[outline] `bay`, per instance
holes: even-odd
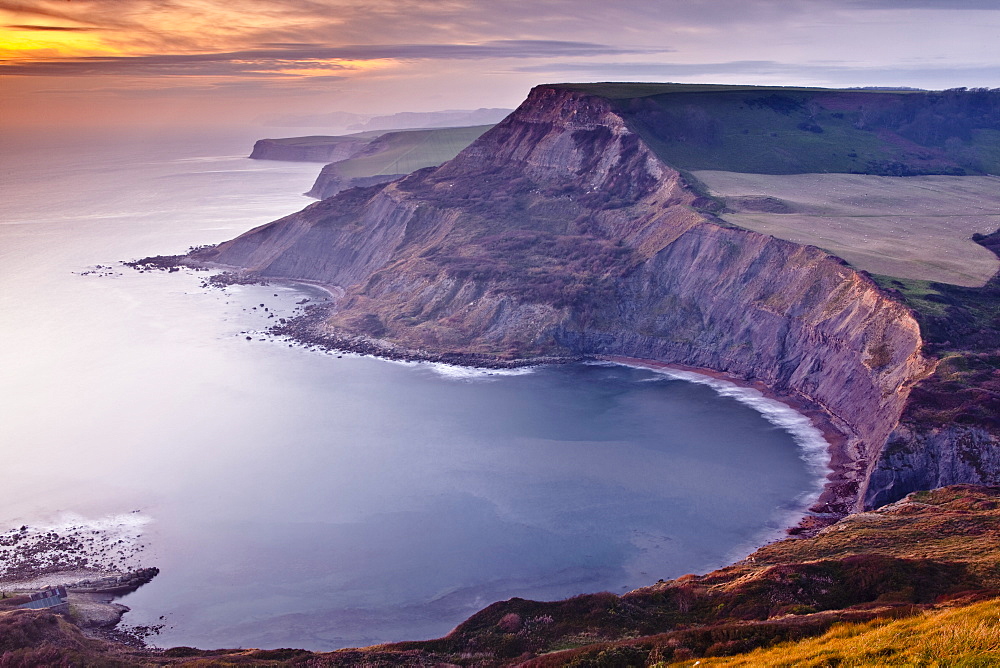
[[[204,288],[200,272],[138,273],[117,262],[217,242],[303,207],[319,165],[246,160],[253,139],[271,132],[254,128],[230,135],[83,137],[71,134],[0,138],[0,313],[0,425],[4,483],[0,488],[0,528],[116,525],[135,551],[127,565],[157,565],[161,575],[121,601],[130,607],[127,624],[165,623],[156,645],[299,647],[316,650],[438,636],[491,602],[515,596],[545,600],[604,590],[617,592],[722,565],[779,534],[815,496],[823,470],[822,443],[798,415],[747,390],[610,364],[576,364],[497,372],[317,353],[266,336],[266,326],[325,295],[312,287],[291,285]]]

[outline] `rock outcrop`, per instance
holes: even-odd
[[[912,314],[869,279],[826,252],[726,225],[710,214],[714,203],[694,192],[680,172],[661,161],[608,99],[566,87],[541,86],[510,116],[442,167],[422,170],[390,185],[351,190],[193,256],[192,261],[236,267],[268,277],[307,280],[345,288],[344,297],[315,332],[350,332],[420,355],[441,350],[514,359],[543,355],[617,355],[707,368],[763,385],[819,411],[845,436],[833,458],[837,469],[822,508],[840,515],[932,483],[967,481],[968,468],[952,467],[948,475],[888,480],[879,460],[893,455],[884,447],[897,425],[911,387],[934,368],[921,354],[921,332]],[[923,436],[897,431],[894,437],[914,444]]]
[[[345,190],[358,187],[365,187],[387,183],[402,178],[407,175],[393,173],[359,177],[349,177],[339,173],[337,161],[324,166],[310,190],[303,194],[318,199],[324,199],[335,195]]]
[[[864,504],[869,507],[878,507],[897,500],[900,496],[913,491],[932,489],[958,483],[994,483],[1000,479],[1000,448],[995,435],[984,429],[974,426],[951,424],[928,430],[921,430],[904,424],[896,428],[889,437],[870,476]]]

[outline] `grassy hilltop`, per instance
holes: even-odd
[[[1000,173],[1000,90],[960,89],[938,92],[667,84],[564,84],[559,86],[611,99],[619,112],[665,162],[683,171],[708,170],[777,174],[834,172],[902,176],[925,174],[973,174]]]

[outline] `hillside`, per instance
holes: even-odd
[[[694,86],[671,84],[563,84],[560,89],[583,92],[611,100],[617,112],[663,161],[682,171],[713,170],[767,174],[787,174],[832,172],[903,176],[923,174],[983,174],[1000,172],[1000,91],[983,89],[938,91],[877,91],[735,86]]]
[[[324,167],[313,186],[306,194],[319,199],[324,199],[351,187],[365,186],[392,181],[421,168],[437,166],[451,159],[493,126],[483,125],[479,126],[389,132],[372,139],[356,152],[349,156]]]
[[[375,137],[367,136],[347,135],[349,136],[310,136],[257,140],[248,158],[254,159],[327,163],[346,159],[360,152]]]

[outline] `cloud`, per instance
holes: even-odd
[[[9,62],[0,64],[0,75],[44,75],[67,76],[102,74],[152,74],[181,76],[188,75],[230,75],[259,73],[263,70],[311,69],[321,65],[324,69],[349,69],[336,61],[407,60],[466,60],[614,56],[668,52],[667,48],[651,49],[624,48],[592,43],[551,40],[495,40],[476,44],[427,44],[361,45],[338,47],[299,44],[221,53],[137,56],[101,56],[30,62]]]
[[[58,26],[44,25],[14,24],[3,26],[9,29],[31,31],[71,31],[75,32],[80,31],[90,31],[94,28],[82,27]]]
[[[565,62],[530,65],[513,68],[517,72],[546,73],[553,76],[568,75],[584,79],[618,80],[627,81],[639,78],[666,81],[677,78],[708,77],[743,77],[749,82],[761,82],[764,77],[781,78],[791,84],[804,81],[825,81],[824,85],[868,85],[874,82],[878,85],[910,85],[915,81],[923,81],[928,85],[976,85],[995,86],[1000,80],[1000,66],[971,63],[966,64],[925,62],[908,65],[880,65],[860,64],[846,61],[815,63],[789,63],[766,60],[743,60],[739,61],[692,63],[661,63],[639,62],[595,63]]]

